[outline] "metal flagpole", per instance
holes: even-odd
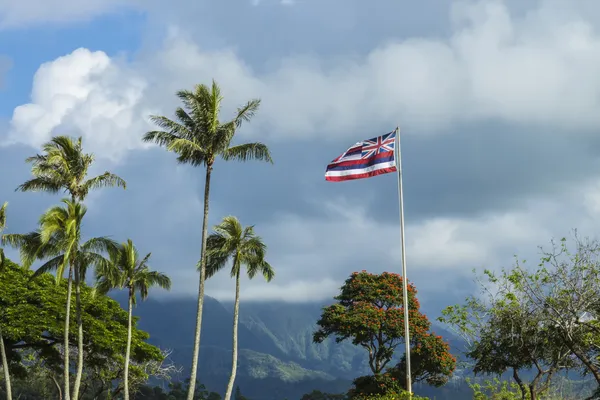
[[[401,147],[400,146],[400,132],[399,127],[396,127],[396,141],[395,158],[397,171],[398,183],[399,208],[400,218],[400,231],[401,241],[402,263],[403,293],[404,321],[405,333],[406,374],[406,383],[407,391],[412,394],[410,358],[410,340],[409,323],[408,288],[406,265],[406,260],[404,226],[403,188],[402,183]]]

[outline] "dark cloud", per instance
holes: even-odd
[[[269,59],[275,64],[280,57],[298,54],[315,54],[327,58],[343,55],[364,55],[385,40],[413,36],[439,36],[449,31],[447,18],[450,2],[439,0],[427,0],[412,4],[408,7],[401,3],[389,0],[372,3],[355,0],[330,0],[326,1],[306,0],[295,1],[292,5],[284,5],[278,0],[264,0],[255,5],[249,0],[227,0],[218,2],[177,0],[166,9],[160,2],[150,11],[150,19],[155,19],[161,24],[167,19],[171,19],[184,29],[192,32],[202,48],[206,50],[235,47],[243,58],[252,64],[259,66]]]
[[[393,127],[365,122],[366,128],[341,130],[328,124],[311,137],[290,139],[283,130],[248,135],[268,139],[276,163],[216,163],[211,190],[210,227],[229,214],[237,215],[245,225],[255,224],[257,231],[269,241],[271,262],[277,267],[277,280],[268,287],[279,288],[278,296],[293,295],[298,300],[331,295],[352,270],[400,271],[396,176],[391,174],[371,179],[340,183],[326,182],[323,176],[327,163],[355,142],[390,131]],[[526,206],[533,198],[554,198],[597,176],[600,142],[593,136],[488,119],[484,122],[457,123],[451,118],[427,134],[404,120],[401,110],[397,111],[403,134],[403,159],[407,223],[414,228],[432,219],[455,218],[469,223],[488,213],[502,215]],[[449,1],[427,0],[408,6],[392,0],[373,4],[359,0],[300,1],[288,6],[265,0],[253,6],[249,1],[193,2],[178,0],[165,9],[151,11],[151,22],[189,28],[203,51],[234,45],[243,61],[259,70],[275,69],[279,58],[298,54],[318,56],[326,66],[342,57],[359,58],[387,41],[411,37],[446,37],[450,32]],[[175,156],[161,149],[141,150],[130,150],[120,164],[112,165],[99,159],[98,171],[108,168],[128,180],[128,190],[106,189],[89,196],[85,236],[108,235],[121,241],[131,237],[142,253],[153,252],[152,267],[169,273],[176,283],[174,295],[195,293],[198,280],[194,268],[199,256],[204,180],[204,168],[176,165]],[[461,299],[473,289],[466,277],[472,267],[480,267],[471,257],[441,266],[409,247],[409,279],[417,284],[424,307],[436,310]],[[35,152],[30,147],[0,147],[0,201],[10,200],[9,232],[22,232],[34,229],[39,214],[61,196],[13,192],[15,187],[30,176],[23,159]],[[493,246],[512,252],[514,243],[505,241],[513,225],[508,224],[507,232],[486,232],[486,243],[476,241],[482,230],[450,226],[448,237],[435,226],[417,238],[425,242],[438,233],[443,237],[425,250],[432,252],[431,260],[438,260],[448,248],[468,257],[470,249],[487,246],[480,253],[495,255]],[[225,274],[210,281],[209,292],[230,294],[230,278]],[[136,125],[127,142],[135,149],[142,124]],[[522,15],[533,5],[508,1]],[[256,283],[251,297],[259,298],[264,285]],[[154,91],[149,96],[163,101],[166,91]],[[170,79],[158,74],[148,78],[151,83]],[[291,110],[289,117],[304,118],[302,111]],[[107,137],[117,138],[112,125],[106,131]],[[214,63],[230,68],[235,71],[237,63]],[[50,96],[45,108],[52,110],[54,96]],[[94,86],[102,96],[114,93]],[[92,105],[86,103],[85,110],[103,110]],[[146,104],[134,103],[146,113]],[[311,117],[327,119],[316,111]],[[454,248],[457,235],[462,248]],[[176,65],[186,60],[168,59]],[[270,83],[270,90],[278,89],[276,83]],[[123,87],[115,82],[110,89]]]

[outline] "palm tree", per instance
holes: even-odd
[[[4,374],[5,384],[6,390],[7,400],[12,400],[12,396],[10,376],[9,367],[7,359],[6,350],[4,345],[4,341],[2,333],[1,324],[0,326],[0,356],[2,360],[2,366]],[[8,204],[5,202],[0,208],[0,233],[3,231],[6,225],[6,208]],[[4,253],[2,248],[0,248],[0,272],[4,268],[4,264],[5,260]]]
[[[88,171],[94,160],[93,154],[83,152],[81,137],[76,139],[66,136],[56,136],[42,146],[43,153],[27,158],[26,162],[32,164],[31,171],[34,177],[17,187],[16,191],[40,191],[52,193],[68,192],[73,200],[83,201],[90,190],[106,187],[112,187],[117,186],[126,189],[126,181],[114,174],[107,172],[87,180]]]
[[[39,228],[35,231],[25,234],[7,234],[2,237],[3,242],[20,249],[22,263],[24,268],[29,268],[35,260],[48,260],[32,274],[34,278],[46,272],[56,271],[57,285],[61,282],[64,272],[68,267],[66,310],[64,334],[64,386],[65,400],[69,400],[69,345],[70,309],[72,290],[73,275],[75,271],[79,279],[84,280],[86,272],[88,266],[100,267],[108,262],[100,253],[105,252],[113,252],[117,247],[116,243],[105,237],[91,238],[81,245],[81,224],[87,210],[85,206],[79,202],[63,199],[64,206],[55,206],[46,211],[39,219]],[[78,396],[75,391],[73,397]]]
[[[117,186],[126,189],[126,182],[117,175],[107,172],[89,179],[87,177],[89,168],[94,162],[93,154],[83,152],[82,143],[82,138],[75,139],[67,136],[56,136],[42,146],[43,153],[27,158],[26,162],[32,164],[31,170],[34,177],[17,187],[16,191],[42,191],[51,193],[68,192],[72,201],[83,202],[90,190],[106,187],[112,187]],[[78,399],[83,369],[83,331],[81,315],[81,291],[80,287],[81,277],[79,271],[75,268],[76,315],[78,331],[78,356],[76,376],[73,388],[73,400]],[[65,387],[68,386],[69,372],[65,372]],[[69,400],[68,393],[65,400]]]
[[[118,250],[111,255],[110,263],[102,265],[104,266],[97,271],[97,288],[100,293],[105,294],[110,290],[114,288],[126,288],[128,291],[128,328],[126,349],[124,371],[124,400],[129,400],[129,390],[128,377],[130,353],[132,337],[132,309],[136,302],[136,293],[139,292],[141,299],[144,300],[148,297],[148,291],[150,287],[157,286],[169,290],[171,286],[171,281],[167,276],[159,272],[151,271],[147,263],[151,255],[149,252],[143,259],[139,258],[138,252],[132,241],[129,238],[128,241],[119,246]]]
[[[235,299],[233,325],[233,337],[232,370],[225,395],[224,400],[230,400],[233,390],[237,367],[238,331],[240,293],[240,278],[242,266],[246,267],[248,277],[252,279],[258,273],[262,274],[268,283],[274,276],[274,272],[269,263],[265,261],[266,246],[260,237],[255,235],[253,226],[243,227],[237,218],[233,216],[226,216],[221,223],[214,228],[215,232],[207,238],[207,276],[211,277],[226,265],[228,261],[232,260],[231,276],[236,279]]]
[[[219,157],[226,161],[234,160],[245,161],[252,159],[273,163],[268,147],[261,143],[249,143],[231,146],[235,133],[244,121],[249,121],[259,108],[260,100],[256,99],[251,100],[238,109],[233,119],[226,122],[220,122],[219,115],[222,99],[220,88],[213,79],[211,88],[205,85],[196,85],[194,91],[182,90],[176,93],[184,105],[175,111],[177,122],[163,116],[151,116],[152,121],[163,130],[147,132],[142,139],[146,142],[154,142],[177,154],[179,163],[206,167],[200,263],[199,292],[198,298],[195,335],[190,382],[196,381],[200,341],[206,271],[206,259],[205,255],[209,204],[210,180],[215,161]],[[190,385],[187,400],[194,400],[195,385]]]

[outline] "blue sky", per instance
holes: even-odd
[[[85,228],[88,235],[109,235],[121,241],[131,238],[142,252],[152,252],[153,267],[169,274],[175,282],[171,295],[195,295],[197,284],[194,266],[199,256],[203,170],[178,166],[172,153],[141,143],[141,136],[151,128],[149,114],[171,115],[178,104],[174,92],[216,79],[225,94],[224,117],[249,98],[262,98],[261,109],[254,120],[240,130],[238,141],[261,140],[271,147],[276,164],[216,164],[210,214],[211,226],[230,213],[239,217],[243,224],[254,224],[269,246],[269,257],[278,274],[274,282],[243,282],[242,298],[305,301],[330,298],[352,270],[401,271],[396,180],[392,174],[365,180],[341,183],[324,182],[324,166],[356,141],[388,132],[399,124],[402,130],[409,279],[415,282],[428,313],[455,302],[471,290],[472,269],[499,268],[512,264],[513,255],[535,259],[538,247],[575,229],[595,237],[600,215],[600,112],[600,4],[590,0],[494,1],[490,0],[402,2],[387,0],[372,3],[356,0],[299,0],[147,1],[0,0],[0,201],[9,200],[8,232],[34,230],[37,216],[60,197],[36,193],[15,193],[13,189],[30,175],[25,160],[54,134],[83,135],[85,148],[97,155],[96,173],[111,169],[128,181],[128,190],[107,189],[91,195]],[[208,293],[219,298],[231,298],[233,285],[226,273],[209,281]]]

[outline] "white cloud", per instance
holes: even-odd
[[[144,119],[151,110],[170,115],[176,103],[174,91],[216,78],[222,85],[226,99],[225,113],[251,97],[263,98],[262,109],[247,131],[277,138],[343,135],[349,130],[381,129],[401,123],[407,132],[443,131],[454,122],[495,119],[568,131],[600,128],[600,74],[600,39],[593,24],[575,12],[566,13],[553,2],[542,2],[541,8],[520,19],[512,18],[502,2],[484,1],[454,9],[454,33],[448,40],[414,39],[383,44],[362,60],[348,60],[326,65],[311,57],[294,56],[281,60],[277,68],[266,74],[258,74],[230,49],[204,51],[178,30],[172,30],[161,51],[149,54],[129,65],[111,60],[106,54],[82,49],[43,65],[35,76],[31,103],[14,110],[12,140],[37,146],[55,130],[72,129],[83,132],[101,149],[114,149],[115,142],[128,148],[140,146],[139,138],[145,128]]]
[[[448,39],[413,39],[382,44],[365,58],[326,63],[312,57],[295,55],[281,61],[268,72],[258,73],[231,49],[205,51],[182,32],[172,31],[159,52],[143,53],[132,63],[110,58],[106,53],[80,49],[41,66],[34,78],[31,101],[14,110],[10,132],[3,144],[21,143],[37,147],[56,133],[83,134],[88,149],[115,162],[122,159],[128,150],[142,147],[141,136],[150,126],[145,120],[150,113],[171,115],[177,102],[174,91],[216,78],[222,85],[226,101],[225,113],[251,97],[261,97],[264,103],[256,121],[244,130],[244,134],[270,136],[269,140],[324,138],[324,132],[357,141],[347,133],[403,124],[405,132],[443,131],[453,123],[497,119],[515,124],[538,125],[552,135],[556,129],[572,133],[600,128],[600,74],[600,40],[594,24],[574,6],[567,12],[552,1],[541,2],[540,8],[516,20],[500,2],[483,1],[455,9],[453,35]],[[350,203],[335,203],[324,217],[316,218],[292,213],[276,216],[270,224],[256,226],[271,248],[270,258],[278,273],[276,280],[268,285],[258,280],[243,286],[243,298],[281,298],[330,297],[350,271],[364,269],[379,271],[400,269],[399,236],[397,221],[383,223],[371,219],[365,207]],[[595,181],[558,199],[533,199],[525,208],[470,218],[436,217],[407,226],[407,247],[409,278],[417,282],[417,286],[437,290],[436,272],[451,271],[468,274],[473,267],[510,265],[513,254],[532,254],[553,235],[564,235],[575,226],[590,233],[600,217],[600,185]],[[172,274],[179,292],[195,293],[197,283],[190,269]],[[207,293],[228,297],[230,280],[226,274],[211,281]],[[177,243],[189,267],[198,252],[187,243]],[[180,200],[176,207],[199,209],[196,200]],[[169,220],[176,225],[190,219],[184,212],[180,219]]]
[[[406,231],[407,265],[409,280],[415,283],[420,292],[425,296],[456,289],[447,288],[438,278],[449,274],[455,277],[470,280],[474,268],[480,271],[484,268],[497,269],[513,266],[514,256],[534,262],[539,256],[538,246],[546,246],[552,238],[567,236],[577,227],[581,235],[593,236],[600,219],[600,179],[588,182],[572,192],[551,200],[539,198],[532,199],[522,208],[474,217],[435,217],[408,225]],[[345,279],[354,271],[365,269],[374,273],[386,271],[401,273],[399,223],[394,220],[381,222],[369,217],[369,204],[361,205],[340,199],[334,203],[321,203],[315,207],[326,208],[326,217],[309,217],[291,214],[273,216],[273,222],[256,226],[256,230],[269,246],[269,260],[278,273],[271,283],[264,283],[259,277],[242,285],[242,297],[249,300],[274,299],[293,301],[328,299],[335,295]],[[221,299],[231,299],[233,291],[230,276],[225,273],[212,279],[206,293]]]
[[[31,98],[32,102],[18,107],[14,110],[8,137],[4,144],[22,143],[38,148],[54,134],[83,135],[86,147],[96,153],[98,157],[104,157],[116,161],[129,150],[141,146],[140,137],[142,130],[151,126],[146,123],[148,113],[141,101],[146,85],[145,81],[110,59],[105,53],[100,51],[92,52],[81,47],[70,54],[41,66],[35,74]]]
[[[0,29],[13,28],[48,22],[58,23],[89,19],[92,17],[112,12],[117,9],[135,5],[139,3],[138,0],[88,0],[84,1],[70,0],[0,0]]]

